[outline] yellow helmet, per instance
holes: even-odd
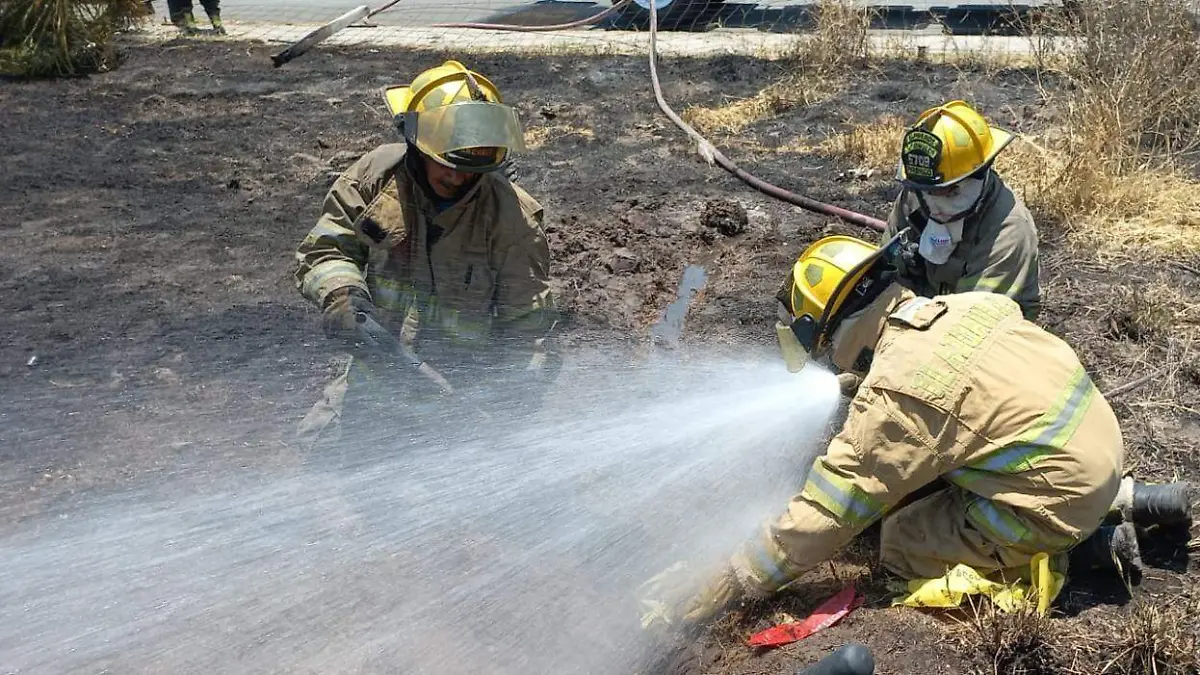
[[[975,174],[992,163],[996,157],[1014,138],[1010,132],[989,125],[980,114],[963,101],[957,100],[928,110],[921,114],[915,124],[906,131],[902,141],[901,154],[896,177],[904,186],[917,191],[949,187]]]
[[[422,72],[408,85],[387,86],[383,90],[384,100],[394,121],[408,142],[436,161],[453,169],[478,173],[495,170],[503,164],[509,152],[525,151],[523,131],[515,110],[504,104],[498,88],[488,79],[457,61],[449,60],[440,65]]]
[[[827,348],[841,318],[860,309],[876,297],[886,284],[880,274],[887,266],[884,254],[888,247],[879,247],[854,237],[835,235],[820,239],[808,247],[798,258],[776,297],[780,303],[780,320],[775,327],[785,361],[790,372],[799,372],[807,362],[809,354]]]

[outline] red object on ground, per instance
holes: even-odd
[[[776,647],[800,640],[834,624],[863,603],[863,596],[858,595],[854,586],[850,585],[826,601],[802,622],[780,624],[756,633],[749,638],[748,645],[756,647]]]

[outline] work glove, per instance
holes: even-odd
[[[837,375],[838,382],[841,394],[849,398],[853,398],[856,394],[859,387],[863,379],[856,374],[849,372],[845,372]]]
[[[344,340],[352,343],[359,339],[359,326],[358,315],[363,312],[369,316],[373,315],[375,308],[366,292],[356,287],[348,286],[331,291],[326,298],[323,308],[322,327],[327,338]]]
[[[641,619],[643,629],[674,628],[688,629],[719,617],[732,605],[741,601],[745,595],[745,590],[730,567],[726,566],[703,583],[697,591],[695,587],[695,574],[691,572],[685,562],[680,560],[642,584],[638,590],[639,603],[643,613]]]
[[[510,156],[501,165],[501,170],[508,181],[512,183],[516,183],[519,176],[519,169],[515,158]]]

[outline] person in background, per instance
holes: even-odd
[[[193,5],[192,0],[167,0],[169,16],[172,23],[184,34],[192,35],[200,33],[200,29],[193,13]],[[212,26],[212,32],[220,36],[226,33],[220,14],[220,0],[201,0],[202,6]]]

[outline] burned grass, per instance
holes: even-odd
[[[124,68],[90,79],[0,88],[0,147],[15,167],[0,193],[8,213],[24,214],[2,225],[11,244],[0,252],[0,373],[6,385],[0,416],[11,421],[0,457],[5,518],[35,517],[83,490],[116,490],[171,469],[198,476],[267,474],[289,461],[288,435],[330,376],[337,350],[320,338],[315,312],[296,294],[290,279],[292,249],[310,228],[332,176],[361,153],[395,137],[374,96],[378,73],[415,72],[452,54],[321,50],[290,69],[273,70],[261,45],[209,44],[174,48],[132,47]],[[502,75],[499,84],[527,123],[533,151],[521,160],[519,182],[545,206],[554,288],[564,309],[563,344],[638,342],[672,296],[684,265],[703,263],[710,278],[687,323],[687,339],[758,349],[773,341],[773,294],[784,271],[809,242],[834,231],[872,239],[873,233],[774,202],[706,164],[660,115],[648,95],[642,58],[492,55],[469,64]],[[1172,566],[1152,569],[1133,599],[1073,590],[1070,616],[1055,615],[1045,624],[986,614],[969,630],[936,614],[893,608],[868,535],[832,569],[821,568],[774,602],[749,607],[682,648],[666,673],[740,675],[794,671],[851,639],[870,645],[889,672],[910,675],[970,671],[1096,673],[1187,667],[1183,609],[1195,606],[1198,565],[1176,546]],[[1079,217],[1056,218],[1050,205],[1037,212],[1043,240],[1044,325],[1077,348],[1103,391],[1151,374],[1155,377],[1114,400],[1139,477],[1200,480],[1200,392],[1194,347],[1200,280],[1194,260],[1150,263],[1174,256],[1147,239],[1107,242],[1111,257],[1079,235]],[[1027,71],[979,71],[890,62],[853,72],[860,84],[829,98],[738,113],[739,133],[717,130],[715,139],[750,171],[811,196],[881,217],[897,193],[890,180],[898,128],[922,110],[952,97],[972,100],[992,119],[1044,140],[1064,116]],[[667,99],[710,110],[753,98],[783,76],[780,65],[728,57],[665,63]],[[799,618],[850,581],[868,594],[868,603],[837,625],[799,643],[761,654],[745,647],[745,637],[786,615]],[[1048,166],[1037,150],[1018,143],[1001,169],[1013,177]],[[1155,219],[1159,200],[1132,203]],[[848,171],[864,166],[878,169],[871,177]],[[962,648],[947,637],[971,635]]]

